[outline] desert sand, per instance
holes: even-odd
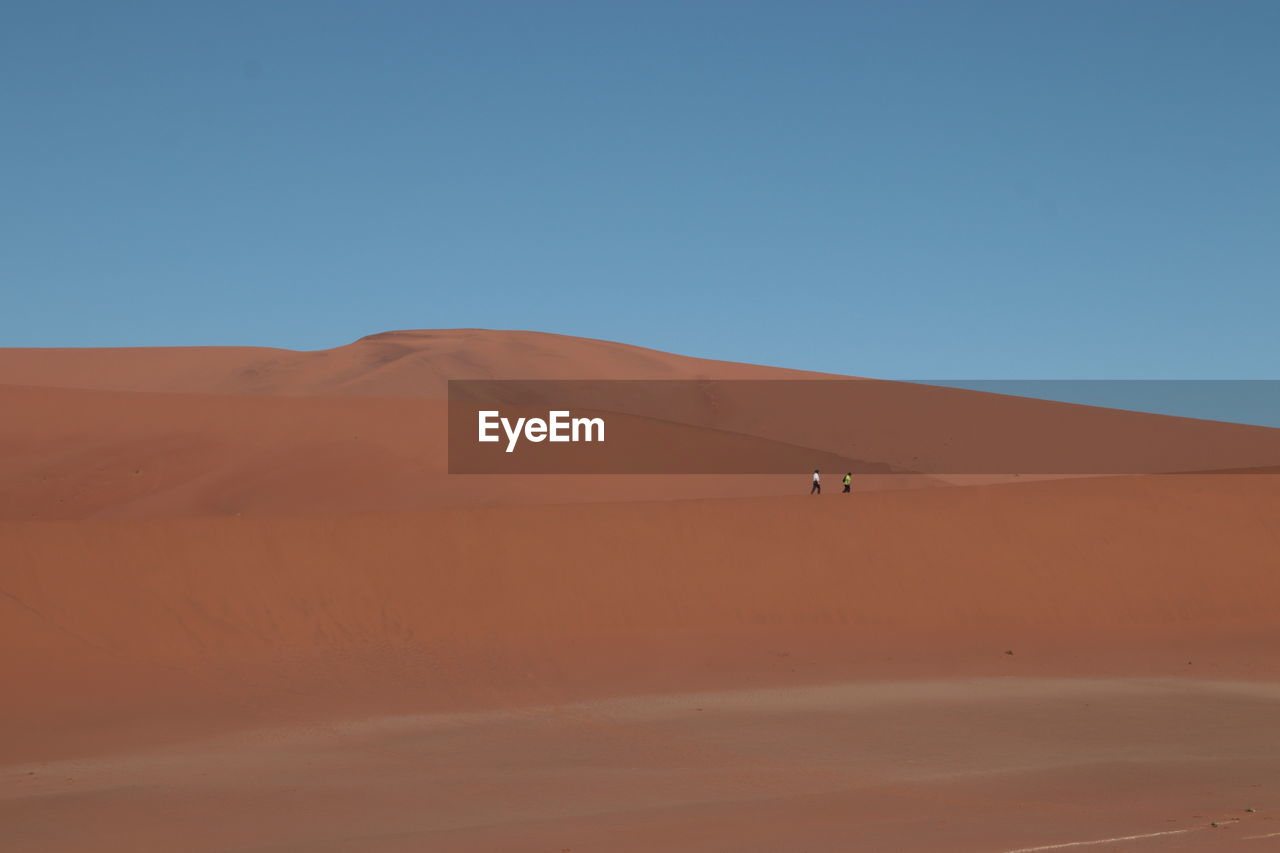
[[[693,359],[599,341],[526,333],[461,330],[387,333],[319,354],[248,348],[0,351],[0,649],[0,848],[27,851],[960,851],[1280,849],[1280,746],[1273,725],[1280,708],[1280,476],[1265,473],[1103,477],[972,485],[923,473],[860,478],[857,494],[809,497],[799,476],[450,477],[443,450],[446,378],[801,378],[815,375]],[[782,420],[758,433],[833,450],[820,428],[800,436]],[[1134,420],[1116,413],[1117,434],[1132,434]]]

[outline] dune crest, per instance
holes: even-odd
[[[444,398],[447,379],[605,379],[782,378],[821,374],[682,356],[620,343],[536,332],[471,329],[391,331],[370,335],[346,345],[324,350],[305,351],[252,347],[177,347],[0,349],[0,385],[24,385],[94,390],[256,395],[314,396],[321,395]]]

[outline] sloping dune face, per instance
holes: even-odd
[[[807,476],[450,477],[445,456],[446,379],[813,379],[816,375],[693,359],[604,342],[524,332],[393,332],[315,354],[252,348],[0,351],[0,682],[0,848],[35,851],[809,850],[986,853],[1071,848],[1154,850],[1261,849],[1279,831],[1280,755],[1271,747],[1280,672],[1280,475],[1121,476],[945,488],[927,475],[862,476],[853,495],[806,496]],[[755,434],[834,452],[840,429],[760,417]],[[991,412],[1049,411],[1002,397]],[[991,396],[961,394],[979,415]],[[1118,431],[1142,422],[1117,413]]]
[[[0,519],[29,520],[399,510],[456,505],[788,494],[806,487],[803,476],[676,476],[620,478],[553,476],[512,479],[447,477],[446,378],[628,379],[803,378],[812,374],[678,356],[615,343],[535,333],[452,331],[382,333],[333,350],[313,352],[213,347],[86,350],[0,350],[0,402],[7,414],[0,427]],[[925,477],[871,477],[862,488],[895,488],[937,484]]]
[[[57,748],[72,721],[85,732],[148,719],[157,732],[179,707],[228,714],[437,710],[565,700],[598,694],[834,680],[908,672],[920,675],[1123,672],[1131,666],[1146,674],[1275,675],[1276,657],[1226,654],[1232,643],[1279,640],[1280,574],[1274,572],[1280,491],[1271,475],[1084,480],[863,495],[817,505],[805,498],[601,504],[319,517],[15,524],[0,528],[6,554],[3,648],[19,651],[2,662],[4,683],[25,685],[5,702],[7,752]],[[58,736],[43,745],[31,739],[32,726]]]
[[[1280,489],[1271,475],[1084,480],[877,493],[820,501],[800,497],[458,509],[411,513],[5,524],[1,678],[10,688],[0,716],[0,841],[21,850],[652,850],[788,849],[978,853],[1120,839],[1132,850],[1210,850],[1274,832],[1272,801],[1280,759],[1267,745],[1276,710],[1278,581],[1274,521],[1280,511]]]
[[[0,513],[0,520],[56,520],[419,510],[448,506],[784,495],[807,489],[806,464],[793,475],[658,474],[626,477],[559,474],[450,477],[448,453],[447,379],[814,380],[824,375],[683,357],[615,343],[534,333],[456,330],[384,333],[332,350],[312,352],[218,347],[86,350],[0,350]],[[930,487],[974,478],[920,470],[955,471],[953,438],[966,437],[976,461],[1008,456],[1016,445],[1030,458],[1048,447],[1061,465],[1049,473],[1124,471],[1125,457],[1161,457],[1163,447],[1191,446],[1170,454],[1172,470],[1212,470],[1277,460],[1280,430],[1129,413],[918,385],[857,380],[860,391],[849,399],[823,399],[820,382],[758,383],[788,390],[735,400],[726,385],[721,408],[677,407],[663,413],[688,436],[691,428],[711,446],[727,445],[722,436],[776,442],[791,457],[841,460],[828,474],[829,486],[852,454],[878,472],[858,476],[858,491]],[[1012,476],[978,464],[976,474]],[[1105,467],[1090,470],[1091,457]]]

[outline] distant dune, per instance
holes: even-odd
[[[1280,820],[1243,807],[1263,802],[1280,766],[1266,740],[1280,665],[1280,477],[1275,474],[1120,476],[954,487],[926,474],[860,478],[856,494],[808,497],[805,471],[794,476],[452,477],[445,472],[446,378],[815,378],[819,375],[687,358],[622,345],[529,332],[391,332],[321,353],[241,348],[0,350],[0,684],[0,847],[35,851],[786,850],[997,851],[1154,832],[1148,850],[1209,849],[1208,820]],[[1060,412],[1140,438],[1141,418],[972,393],[974,412]],[[756,435],[836,452],[842,433],[820,423],[798,430],[784,419],[752,421]]]
[[[460,329],[392,331],[368,336],[351,344],[327,350],[299,351],[252,347],[197,347],[0,349],[0,385],[27,385],[95,390],[245,395],[414,397],[443,400],[448,379],[609,379],[776,378],[823,375],[782,369],[686,357],[614,342],[533,332]]]
[[[618,478],[551,476],[507,480],[447,478],[445,378],[761,378],[817,375],[683,357],[615,343],[534,333],[450,330],[382,333],[333,350],[305,352],[251,348],[0,349],[0,402],[10,414],[0,426],[0,519],[22,520],[400,510],[452,505],[787,494],[797,491],[797,479],[765,476],[678,476]],[[869,478],[862,488],[895,488],[937,484],[929,478]]]
[[[717,475],[449,477],[446,447],[446,378],[619,379],[830,379],[819,374],[690,358],[607,342],[534,333],[452,330],[384,333],[332,350],[313,352],[221,347],[0,351],[0,402],[7,413],[0,426],[0,520],[26,520],[397,511],[449,506],[784,495],[807,489],[806,465],[792,475]],[[1278,430],[1136,414],[957,390],[867,380],[854,400],[737,401],[714,411],[714,420],[690,408],[671,413],[678,421],[814,450],[814,459],[843,454],[903,472],[933,469],[941,474],[859,475],[859,492],[1015,478],[981,466],[985,459],[1020,447],[1031,456],[1047,445],[1065,463],[1060,473],[1079,471],[1092,456],[1121,471],[1125,457],[1157,455],[1176,438],[1198,451],[1174,470],[1219,470],[1274,459]],[[953,435],[976,437],[976,471],[947,474]],[[841,472],[828,470],[829,489]]]

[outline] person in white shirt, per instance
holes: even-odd
[[[820,481],[819,470],[815,469],[812,476],[812,484],[810,494],[821,494],[821,485]]]

